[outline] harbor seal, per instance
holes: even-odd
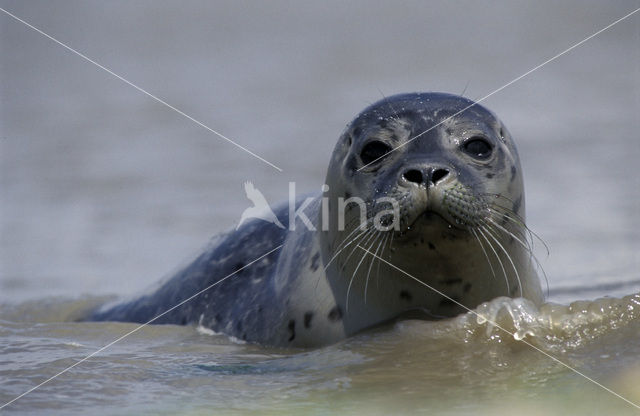
[[[451,317],[499,296],[524,297],[541,304],[543,297],[527,235],[522,174],[516,147],[504,124],[489,110],[465,98],[443,93],[415,93],[390,96],[368,107],[346,126],[332,154],[321,194],[275,208],[274,213],[285,228],[257,219],[244,222],[237,230],[217,237],[203,253],[154,291],[136,299],[94,312],[89,319],[146,322],[223,278],[225,280],[157,319],[153,323],[196,324],[250,342],[283,347],[315,347],[333,343],[373,326],[405,317],[432,319]]]

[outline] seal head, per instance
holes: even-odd
[[[391,318],[413,311],[427,318],[452,316],[498,296],[524,296],[536,302],[542,302],[541,288],[532,260],[525,224],[524,187],[518,155],[512,139],[503,123],[489,110],[463,97],[440,93],[416,93],[398,95],[383,99],[364,110],[347,127],[336,145],[328,170],[326,182],[330,188],[329,231],[321,238],[324,259],[334,258],[335,267],[342,280],[333,282],[337,292],[345,291],[344,305],[350,309],[348,315],[370,316],[372,310],[379,311],[378,319]],[[356,199],[364,199],[367,214],[363,216],[361,206],[344,202]],[[340,229],[340,216],[345,216]]]

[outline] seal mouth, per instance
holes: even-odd
[[[419,215],[416,219],[411,225],[413,225],[420,221],[426,221],[430,222],[437,221],[442,221],[450,225],[455,225],[450,223],[447,218],[431,208],[426,208],[423,213]]]
[[[435,227],[449,230],[453,229],[466,230],[459,224],[454,223],[437,211],[427,207],[421,214],[416,217],[414,221],[407,225],[404,229],[397,232],[398,236],[404,236],[412,233],[416,230],[420,231],[421,228],[426,227]]]

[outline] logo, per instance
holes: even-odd
[[[295,230],[296,218],[310,231],[315,231],[316,227],[304,211],[315,199],[309,197],[300,203],[296,204],[295,182],[289,182],[289,222],[288,227],[282,224],[267,202],[265,197],[249,180],[244,184],[244,188],[247,198],[253,203],[252,207],[247,208],[242,212],[240,220],[235,230],[238,230],[246,222],[252,219],[259,219],[273,224],[283,229]],[[377,231],[399,230],[399,216],[400,210],[398,201],[389,197],[381,197],[369,204],[361,198],[352,196],[345,200],[342,196],[337,198],[337,227],[340,232],[345,230],[345,214],[348,206],[354,204],[359,208],[360,226],[363,230],[371,224]],[[329,230],[329,197],[323,196],[320,202],[320,220],[323,231]],[[321,189],[323,194],[329,191],[329,186],[325,184]],[[372,208],[375,215],[368,216],[367,208]]]
[[[272,223],[284,229],[285,227],[278,219],[266,200],[265,196],[250,182],[248,181],[244,183],[244,187],[247,198],[253,203],[252,207],[245,209],[241,215],[240,221],[237,226],[236,231],[247,219],[255,218]]]

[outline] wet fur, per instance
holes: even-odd
[[[309,231],[300,223],[293,232],[256,219],[243,225],[236,231],[220,237],[195,260],[152,293],[94,313],[90,319],[145,322],[233,272],[239,272],[153,323],[199,324],[246,341],[279,346],[317,346],[331,343],[375,325],[406,316],[434,319],[453,316],[480,303],[499,296],[523,296],[540,303],[542,295],[531,250],[531,236],[524,222],[524,193],[517,151],[504,125],[490,112],[477,104],[449,121],[445,119],[473,103],[462,97],[437,92],[391,96],[367,108],[350,123],[338,141],[331,158],[326,179],[330,191],[317,196],[305,212],[319,231]],[[371,226],[374,215],[381,209],[375,202],[380,196],[393,196],[400,204],[399,230],[380,231]],[[477,161],[460,152],[461,141],[473,135],[481,135],[491,141],[495,152],[489,160]],[[346,210],[346,230],[337,230],[337,199],[355,196],[366,200],[370,214],[362,225],[357,208]],[[371,139],[402,147],[368,167],[358,158],[363,147]],[[408,169],[445,169],[450,173],[436,184],[417,184],[403,180],[402,173]],[[321,197],[329,198],[329,230],[321,231]],[[288,207],[274,210],[281,222],[287,224]],[[247,264],[282,244],[282,248],[246,268]],[[413,280],[386,262],[419,279]],[[447,295],[445,298],[425,285]]]

